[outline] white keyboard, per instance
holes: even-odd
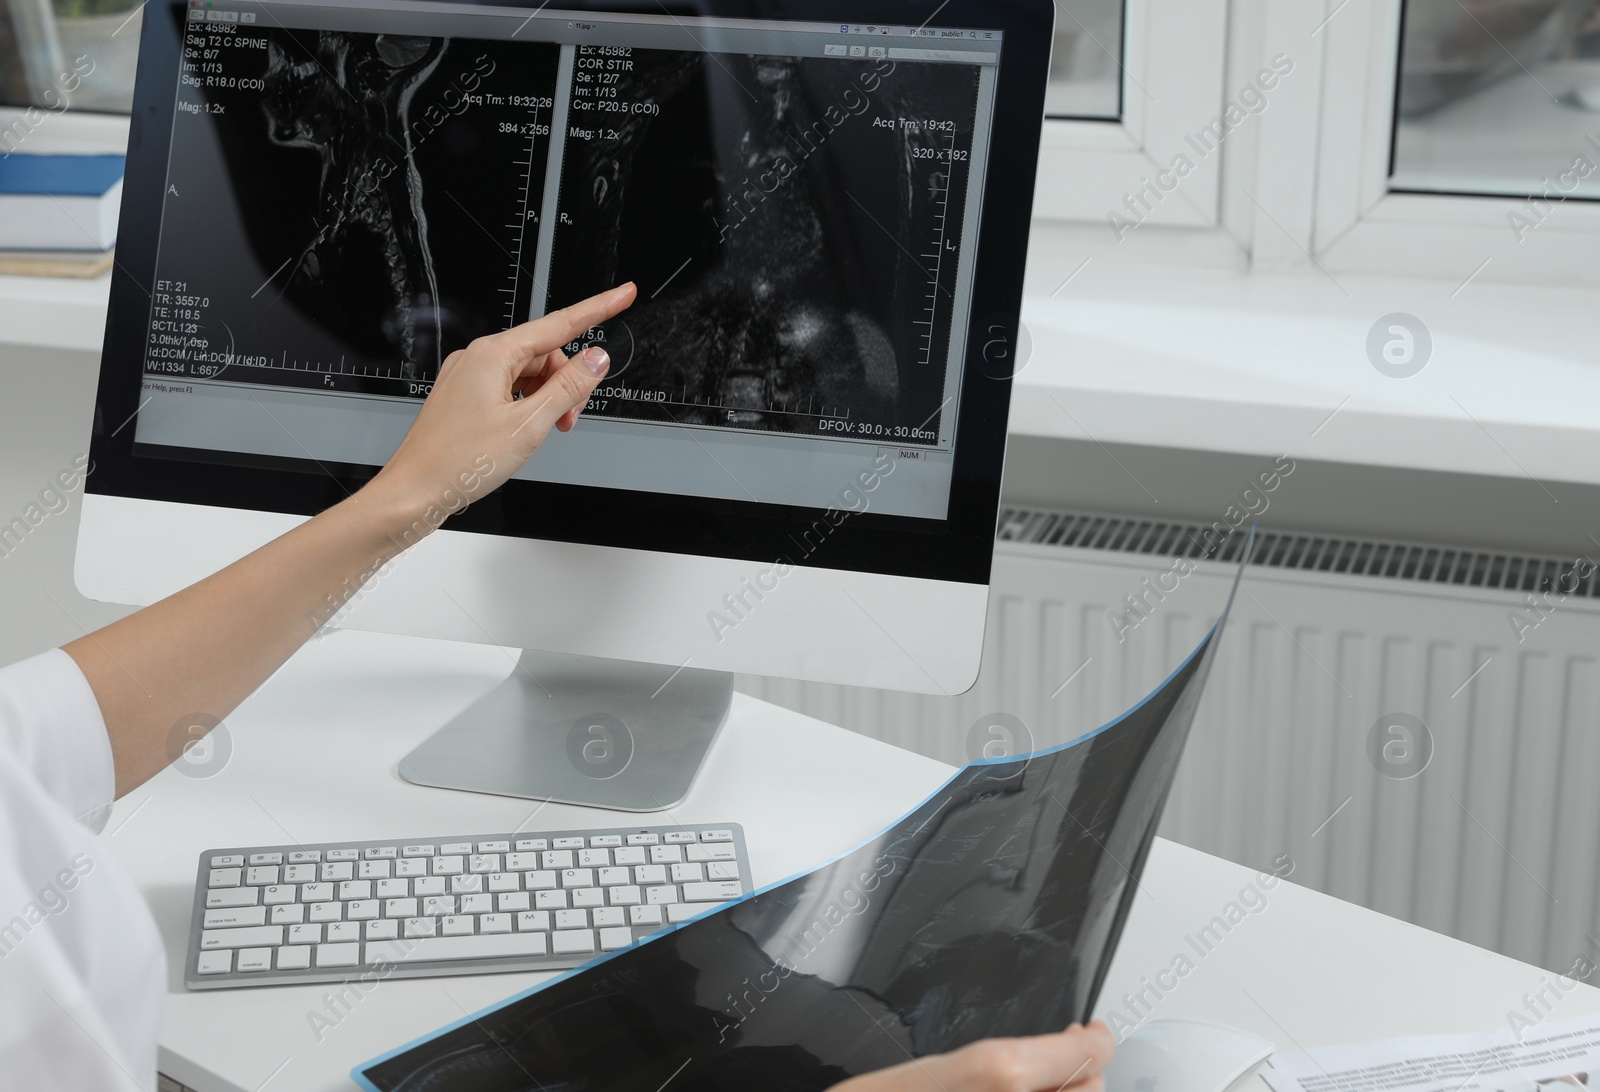
[[[743,833],[737,824],[721,824],[454,837],[412,842],[355,842],[209,850],[200,856],[185,982],[190,989],[336,981],[372,971],[398,977],[572,968],[752,891]]]

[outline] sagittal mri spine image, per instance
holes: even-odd
[[[185,27],[183,72],[174,124],[146,372],[154,375],[421,397],[449,352],[525,319],[532,305],[535,256],[559,52],[553,44],[210,24]]]
[[[613,356],[613,372],[588,406],[592,416],[931,445],[938,439],[978,88],[976,66],[579,46],[561,176],[549,305],[559,307],[627,279],[640,284],[639,302],[596,334]]]

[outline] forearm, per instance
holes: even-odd
[[[92,685],[106,723],[114,757],[118,797],[145,782],[173,760],[167,741],[187,742],[191,725],[225,717],[264,681],[380,567],[467,503],[496,489],[521,466],[552,430],[569,430],[610,363],[604,352],[593,347],[570,361],[559,348],[630,305],[636,292],[630,283],[499,334],[483,337],[446,358],[414,425],[385,469],[359,493],[211,577],[147,609],[65,646]]]
[[[193,739],[184,729],[199,717],[223,718],[266,680],[375,571],[418,537],[427,507],[381,477],[359,493],[203,581],[65,647],[84,672],[98,700],[111,740],[119,797],[151,778],[173,759],[168,740]]]

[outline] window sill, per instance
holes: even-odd
[[[1600,483],[1600,367],[1594,347],[1595,293],[1577,290],[1336,275],[1338,284],[1317,271],[1304,278],[1089,267],[1050,297],[1081,259],[1035,252],[1023,314],[1032,345],[1015,384],[1010,429],[1011,434],[1347,463],[1593,484]],[[1367,337],[1377,320],[1396,311],[1418,316],[1430,330],[1434,347],[1425,369],[1408,379],[1380,374],[1368,358]]]

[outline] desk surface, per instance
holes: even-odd
[[[302,651],[227,722],[233,752],[219,774],[200,781],[169,770],[119,804],[107,828],[109,844],[129,866],[151,903],[168,950],[169,986],[161,1040],[160,1069],[200,1092],[348,1089],[351,1066],[535,984],[547,975],[519,974],[383,981],[319,1038],[310,1014],[325,1014],[326,985],[188,993],[181,984],[196,855],[214,846],[560,828],[630,823],[621,814],[411,786],[394,772],[399,757],[509,673],[513,654],[501,649],[360,634],[337,634]],[[1283,1050],[1400,1034],[1475,1030],[1499,1025],[1541,982],[1542,971],[1287,883],[1268,892],[1267,901],[1203,956],[1187,942],[1255,878],[1248,870],[1171,843],[1158,841],[1101,1004],[1101,1015],[1128,1010],[1122,998],[1187,956],[1194,966],[1154,1007],[1156,1016],[1189,1016],[1221,1021],[1272,1039]],[[740,695],[701,777],[671,821],[744,824],[756,883],[768,883],[821,862],[892,822],[945,780],[950,767]],[[1600,992],[1584,987],[1566,996],[1553,1019],[1600,1011]]]

